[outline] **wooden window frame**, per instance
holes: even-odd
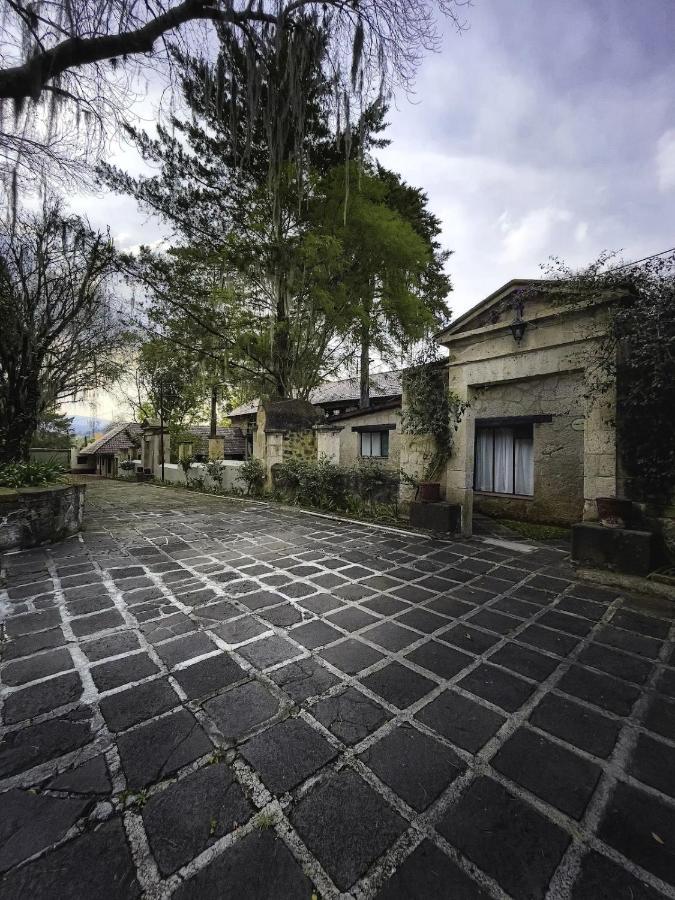
[[[515,473],[515,446],[516,432],[519,428],[530,427],[530,438],[534,444],[534,424],[541,419],[551,421],[551,417],[512,417],[510,421],[514,424],[502,424],[506,419],[477,420],[474,438],[474,453],[473,492],[498,497],[533,499],[534,494],[522,494],[515,491],[516,480]],[[512,433],[513,446],[512,461],[512,480],[513,490],[510,492],[494,490],[495,476],[495,431],[499,428],[508,428]],[[479,489],[475,488],[477,471],[477,455],[476,451],[478,434],[479,431],[492,431],[492,437],[492,490]],[[491,424],[477,424],[482,421],[489,422]],[[532,464],[534,470],[534,458]]]
[[[352,428],[359,434],[359,458],[366,459],[389,459],[389,432],[393,428],[385,427],[378,427],[370,426],[361,428]],[[363,438],[364,434],[368,434],[371,438],[371,452],[372,450],[372,435],[376,433],[380,434],[380,450],[382,446],[383,435],[386,435],[386,454],[374,455],[371,453],[367,455],[363,455]]]

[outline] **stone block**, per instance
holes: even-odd
[[[5,551],[19,547],[25,548],[59,540],[76,533],[81,529],[83,518],[85,494],[85,485],[54,485],[40,488],[23,488],[16,491],[3,491],[0,495],[0,550]]]
[[[458,533],[461,528],[461,505],[446,502],[426,503],[414,501],[410,506],[410,523],[414,526],[440,532]]]
[[[654,568],[654,538],[651,532],[617,528],[609,528],[595,523],[585,522],[572,525],[572,561],[593,567],[611,570],[634,575],[647,575]]]

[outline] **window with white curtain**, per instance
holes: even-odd
[[[371,457],[384,458],[389,456],[389,433],[387,429],[382,431],[364,432],[360,432],[360,453],[361,457]]]
[[[474,490],[484,492],[533,496],[533,424],[524,425],[496,427],[480,427],[476,428],[475,451]]]

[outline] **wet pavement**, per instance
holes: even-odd
[[[242,501],[230,501],[155,486],[96,481],[89,485],[85,533],[53,547],[4,555],[0,610],[6,614],[0,669],[0,894],[1,898],[298,898],[350,896],[358,898],[675,898],[675,608],[666,601],[640,601],[576,581],[562,550],[481,539],[451,541],[378,529]]]

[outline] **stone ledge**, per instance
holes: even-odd
[[[640,595],[663,598],[671,602],[675,602],[675,590],[672,586],[654,581],[637,575],[633,575],[575,564],[575,573],[580,580],[601,586],[614,587]]]
[[[49,542],[60,540],[78,532],[82,526],[86,487],[82,485],[59,484],[34,488],[22,488],[0,493],[0,551],[30,547]]]
[[[587,565],[595,569],[602,569],[630,575],[646,575],[654,569],[654,538],[651,532],[620,528],[609,528],[599,524],[586,522],[572,525],[572,561],[577,564]]]
[[[445,533],[459,533],[461,529],[461,505],[441,501],[433,503],[424,503],[415,501],[410,504],[409,518],[411,525],[433,531]]]

